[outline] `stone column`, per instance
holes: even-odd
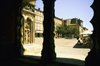
[[[88,54],[88,55],[85,60],[85,66],[100,66],[100,22],[99,24],[100,20],[100,14],[99,16],[100,12],[99,8],[100,10],[99,4],[100,6],[100,1],[96,0],[94,0],[94,2],[91,6],[94,11],[94,15],[91,21],[92,24],[94,29],[93,32],[92,36],[91,37],[93,40],[93,47],[89,53]]]
[[[55,18],[54,9],[54,4],[55,0],[42,0],[44,5],[44,18],[43,25],[44,29],[43,36],[44,41],[43,42],[43,47],[42,51],[41,55],[42,53],[41,59],[43,63],[48,63],[55,60],[56,58],[55,48],[54,39],[54,32],[53,34],[54,28],[54,16]]]
[[[14,7],[16,8],[15,11],[16,18],[15,25],[15,45],[14,46],[15,52],[17,55],[17,57],[19,53],[19,56],[23,55],[24,49],[21,42],[22,34],[21,33],[21,29],[23,29],[22,26],[21,20],[23,17],[21,12],[25,4],[23,6],[22,4],[24,3],[20,2],[22,3],[19,3],[18,7]]]
[[[33,40],[32,40],[34,44],[35,40],[35,15],[33,15],[33,19],[32,26],[32,31],[33,35],[32,33]]]

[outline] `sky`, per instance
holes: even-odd
[[[94,0],[56,0],[55,3],[55,8],[54,6],[55,10],[55,16],[59,18],[68,19],[77,18],[82,20],[83,22],[83,27],[89,28],[87,29],[91,31],[93,30],[93,27],[91,23],[90,22],[93,17],[94,13],[92,8],[90,7],[93,3]],[[41,0],[37,0],[36,3],[36,7],[34,7],[38,9],[39,7],[42,12],[43,10],[43,1]]]

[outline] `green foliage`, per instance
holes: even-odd
[[[55,31],[59,34],[79,34],[79,30],[75,27],[65,26],[59,25],[61,26],[57,26],[57,31]]]
[[[55,31],[59,34],[63,34],[64,30],[64,28],[61,24],[60,26],[57,26],[57,31]]]

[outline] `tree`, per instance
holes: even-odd
[[[70,34],[79,34],[79,30],[75,27],[70,27]]]
[[[62,35],[71,34],[69,35],[74,34],[79,34],[79,30],[75,27],[64,25],[66,26],[59,25],[61,26],[57,26],[57,31],[55,31],[59,34],[64,34]]]
[[[57,31],[55,31],[59,34],[63,34],[64,28],[61,24],[60,26],[57,26]]]

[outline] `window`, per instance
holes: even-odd
[[[39,29],[39,22],[38,24],[38,31]]]
[[[33,11],[36,13],[36,10]]]
[[[35,21],[36,19],[37,15],[36,17],[35,15]]]
[[[36,22],[35,24],[35,30],[36,28]]]
[[[42,18],[41,16],[41,21],[43,21]]]
[[[41,14],[42,16],[42,11]]]
[[[64,20],[64,23],[66,23],[66,20]]]
[[[40,14],[39,10],[38,13],[39,14]]]
[[[42,29],[42,23],[41,25],[41,31]]]
[[[43,22],[44,18],[44,16],[42,19]]]
[[[40,16],[38,16],[38,21],[40,18]]]

